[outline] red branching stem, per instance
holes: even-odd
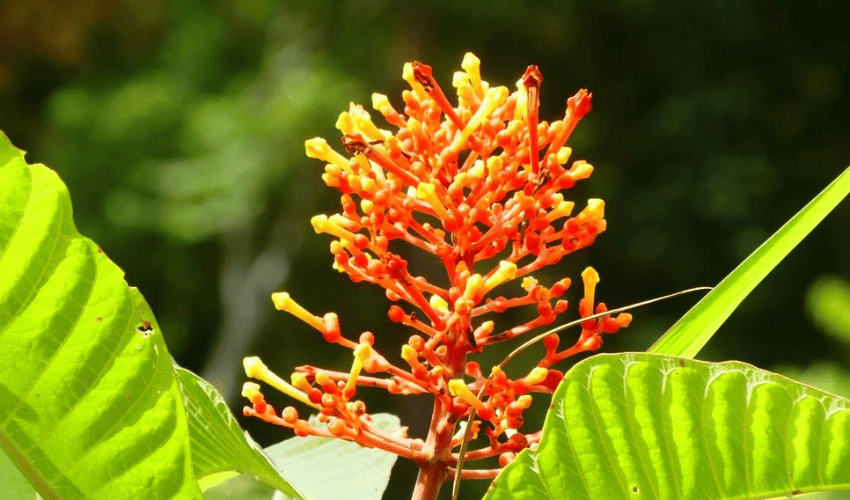
[[[497,468],[495,469],[464,469],[461,474],[461,479],[493,479],[501,472],[502,468]],[[447,479],[454,479],[456,472],[455,468],[449,467],[447,473]]]

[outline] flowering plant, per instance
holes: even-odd
[[[594,167],[582,160],[570,162],[571,150],[565,144],[576,125],[591,108],[591,94],[582,89],[567,101],[565,117],[550,123],[538,119],[541,73],[534,65],[528,68],[513,93],[480,79],[479,60],[468,52],[453,82],[459,104],[453,108],[427,65],[417,62],[405,64],[403,75],[412,88],[403,93],[404,112],[400,114],[383,94],[372,94],[373,106],[398,132],[380,130],[363,107],[353,104],[336,121],[349,157],[344,157],[319,138],[306,141],[307,155],[327,162],[322,180],[341,192],[342,213],[316,216],[311,221],[316,232],[332,235],[333,267],[357,282],[368,282],[384,288],[391,304],[387,316],[414,333],[401,348],[402,367],[373,349],[374,334],[364,331],[356,342],[342,335],[337,314],[313,315],[283,291],[272,296],[276,308],[291,313],[323,334],[325,340],[352,350],[355,357],[349,373],[307,366],[298,367],[289,383],[272,373],[256,356],[244,359],[246,375],[267,383],[319,412],[324,426],[314,426],[289,405],[279,413],[266,402],[258,384],[247,381],[242,392],[252,403],[243,413],[295,430],[297,435],[333,436],[391,452],[416,462],[421,467],[414,498],[433,498],[443,482],[456,474],[462,434],[456,432],[458,421],[477,415],[471,422],[472,438],[482,432],[488,442],[463,456],[468,462],[497,455],[503,467],[522,450],[537,443],[541,432],[523,430],[523,411],[530,406],[533,393],[552,393],[564,375],[550,366],[575,354],[600,349],[603,334],[614,333],[631,322],[630,314],[606,315],[606,304],[594,301],[599,275],[589,266],[582,274],[584,293],[577,310],[580,318],[603,314],[582,322],[578,340],[562,351],[558,332],[545,337],[545,355],[529,372],[512,379],[497,365],[487,373],[468,356],[551,323],[568,310],[568,301],[561,298],[572,284],[568,277],[546,287],[532,274],[591,244],[606,227],[603,200],[590,199],[584,209],[573,215],[574,204],[560,192],[589,177]],[[380,387],[394,394],[431,394],[435,401],[429,433],[425,440],[400,432],[391,434],[372,426],[365,402],[355,399],[358,386]],[[448,284],[442,287],[436,277],[413,276],[400,252],[402,242],[433,255],[444,267]],[[494,316],[510,308],[534,305],[538,315],[524,323],[496,333]],[[500,469],[469,469],[462,472],[464,478],[494,478]],[[507,298],[495,293],[520,278],[523,294]]]
[[[850,401],[742,363],[704,363],[692,359],[747,295],[850,191],[849,168],[712,290],[645,354],[594,355],[563,374],[551,366],[573,354],[600,349],[602,337],[630,324],[631,317],[596,301],[597,272],[587,267],[575,320],[534,336],[487,371],[469,358],[490,346],[552,323],[568,310],[569,278],[543,285],[531,275],[590,243],[606,228],[602,200],[590,200],[578,214],[560,192],[589,176],[593,169],[581,160],[565,167],[571,152],[564,145],[577,122],[590,110],[590,95],[582,90],[568,101],[564,119],[549,124],[537,120],[541,73],[531,66],[512,93],[481,81],[478,60],[469,55],[454,79],[459,105],[452,108],[426,65],[412,62],[403,73],[413,89],[404,93],[405,113],[398,113],[384,96],[375,95],[374,106],[398,132],[378,130],[364,109],[354,106],[338,120],[349,159],[316,138],[307,142],[307,153],[328,163],[323,180],[342,192],[342,213],[312,219],[315,230],[332,235],[334,266],[353,280],[381,285],[390,301],[389,318],[413,333],[397,356],[376,352],[371,331],[351,340],[333,312],[320,317],[303,309],[286,293],[273,294],[274,303],[321,332],[326,340],[352,350],[355,359],[347,372],[302,366],[285,382],[254,356],[244,360],[247,374],[276,388],[319,413],[316,419],[302,419],[295,408],[272,409],[255,382],[245,383],[243,394],[252,402],[243,413],[293,429],[299,437],[261,451],[234,420],[220,394],[207,382],[173,363],[155,317],[138,290],[127,286],[120,269],[74,227],[68,191],[55,173],[42,165],[27,165],[23,154],[0,133],[0,402],[0,476],[50,499],[215,498],[216,486],[239,471],[295,499],[305,499],[304,458],[339,464],[345,481],[373,481],[364,495],[380,494],[386,484],[371,464],[352,463],[349,454],[311,453],[329,441],[380,457],[381,467],[393,465],[384,450],[414,461],[420,468],[413,498],[435,499],[444,481],[493,477],[487,500],[532,497],[607,499],[755,499],[850,488]],[[395,419],[370,414],[357,392],[362,386],[383,388],[391,393],[432,395],[434,406],[429,433],[422,438],[386,426]],[[402,245],[436,256],[448,276],[412,276]],[[536,365],[513,378],[503,368],[518,351],[540,339],[546,351]],[[527,430],[522,418],[534,394],[554,394],[542,431]],[[498,331],[499,313],[520,306],[536,306],[536,315],[525,323]],[[310,485],[311,499],[324,498],[344,481],[326,481],[324,475]],[[559,332],[573,323],[581,327],[577,340],[561,350]],[[498,457],[500,468],[463,467],[489,457]],[[521,292],[501,292],[521,277]]]

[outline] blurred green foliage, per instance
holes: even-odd
[[[511,86],[530,63],[543,70],[541,117],[561,117],[565,99],[583,86],[594,92],[594,111],[582,121],[571,141],[575,157],[596,165],[594,176],[571,193],[580,206],[589,196],[606,199],[609,229],[591,249],[564,261],[541,280],[574,276],[590,262],[601,272],[600,297],[613,307],[719,280],[850,163],[850,43],[845,35],[850,5],[828,2],[645,1],[555,2],[460,1],[396,2],[385,0],[282,2],[268,0],[140,2],[93,0],[75,8],[55,0],[7,0],[0,7],[0,88],[0,128],[34,160],[54,167],[70,187],[80,232],[95,239],[149,299],[178,362],[205,375],[238,405],[241,356],[250,351],[284,374],[304,362],[345,369],[350,354],[330,347],[299,321],[273,311],[268,295],[284,288],[313,312],[338,311],[346,335],[372,330],[389,355],[407,335],[386,321],[386,304],[379,290],[352,283],[331,269],[327,238],[313,234],[308,217],[337,209],[336,196],[320,182],[321,163],[303,156],[303,140],[319,135],[338,145],[335,117],[353,101],[367,105],[374,90],[400,104],[402,63],[416,59],[428,62],[446,88],[466,51],[479,55],[485,80]],[[806,318],[806,290],[823,274],[850,281],[850,207],[845,202],[751,295],[703,353],[703,360],[738,359],[766,367],[781,363],[807,367],[817,359],[846,366],[848,350],[834,348],[819,325],[828,296],[813,294]],[[636,313],[633,327],[608,341],[607,350],[645,350],[694,300],[684,297]],[[423,433],[429,413],[426,399],[377,398],[369,410],[397,412],[414,433]],[[407,498],[413,469],[401,462],[389,490]],[[245,425],[265,445],[289,435],[251,421]],[[412,257],[415,273],[431,273],[434,263]],[[850,314],[840,306],[831,306],[832,315]],[[485,484],[467,488],[474,497]]]

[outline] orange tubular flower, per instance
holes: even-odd
[[[417,462],[421,468],[413,498],[433,498],[458,461],[456,423],[475,412],[479,438],[490,442],[465,456],[471,461],[500,455],[505,463],[524,447],[535,446],[540,433],[521,431],[523,411],[531,404],[531,393],[550,393],[563,375],[548,366],[577,353],[600,348],[603,336],[630,324],[630,315],[604,316],[582,322],[582,333],[572,346],[558,353],[559,334],[552,334],[545,340],[546,354],[537,367],[513,379],[497,366],[486,378],[476,363],[467,364],[467,357],[493,343],[508,340],[556,320],[568,307],[568,301],[559,299],[571,286],[567,278],[546,287],[531,274],[590,244],[606,229],[603,200],[591,199],[576,215],[562,191],[591,176],[594,167],[581,160],[570,163],[571,149],[565,146],[573,129],[591,108],[591,94],[582,89],[569,99],[562,119],[549,123],[538,117],[542,72],[531,65],[512,91],[481,80],[479,59],[468,53],[453,80],[458,103],[452,104],[425,63],[406,63],[402,76],[412,88],[402,94],[403,109],[397,110],[385,95],[373,94],[372,105],[396,131],[380,129],[365,109],[353,103],[337,122],[346,156],[319,137],[306,141],[307,156],[325,161],[324,183],[341,191],[341,213],[313,217],[313,228],[332,237],[333,267],[357,282],[368,282],[384,288],[390,301],[389,319],[404,326],[410,339],[402,348],[398,366],[372,349],[373,335],[366,331],[357,341],[346,338],[334,313],[316,317],[283,292],[272,295],[277,308],[297,316],[332,342],[354,351],[354,363],[348,372],[299,367],[290,384],[269,373],[257,358],[245,363],[250,375],[319,410],[323,426],[313,426],[289,406],[278,414],[266,404],[257,384],[246,385],[245,394],[252,404],[244,412],[293,429],[300,435],[334,436],[390,451]],[[433,394],[435,403],[431,429],[425,440],[383,432],[372,425],[364,403],[354,399],[359,386],[381,387],[394,394]],[[426,277],[412,275],[396,240],[433,254],[446,270],[447,288]],[[495,333],[494,323],[479,316],[533,304],[539,314],[529,322]],[[604,303],[594,303],[599,275],[590,267],[582,275],[585,292],[577,311],[582,319],[607,310]],[[493,478],[493,469],[464,471],[462,477]],[[496,294],[509,286],[516,290],[511,299]]]

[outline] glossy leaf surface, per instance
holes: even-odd
[[[202,498],[192,471],[187,425],[180,395],[167,350],[153,315],[137,290],[127,286],[121,270],[107,258],[93,242],[79,235],[74,226],[68,191],[54,172],[41,165],[26,165],[22,152],[13,147],[5,136],[0,133],[0,368],[0,446],[45,499]]]
[[[708,363],[650,354],[597,355],[576,365],[566,376],[554,396],[537,451],[524,450],[497,478],[485,498],[489,500],[513,499],[674,500],[765,499],[824,490],[850,489],[850,400],[833,396],[743,363]]]

